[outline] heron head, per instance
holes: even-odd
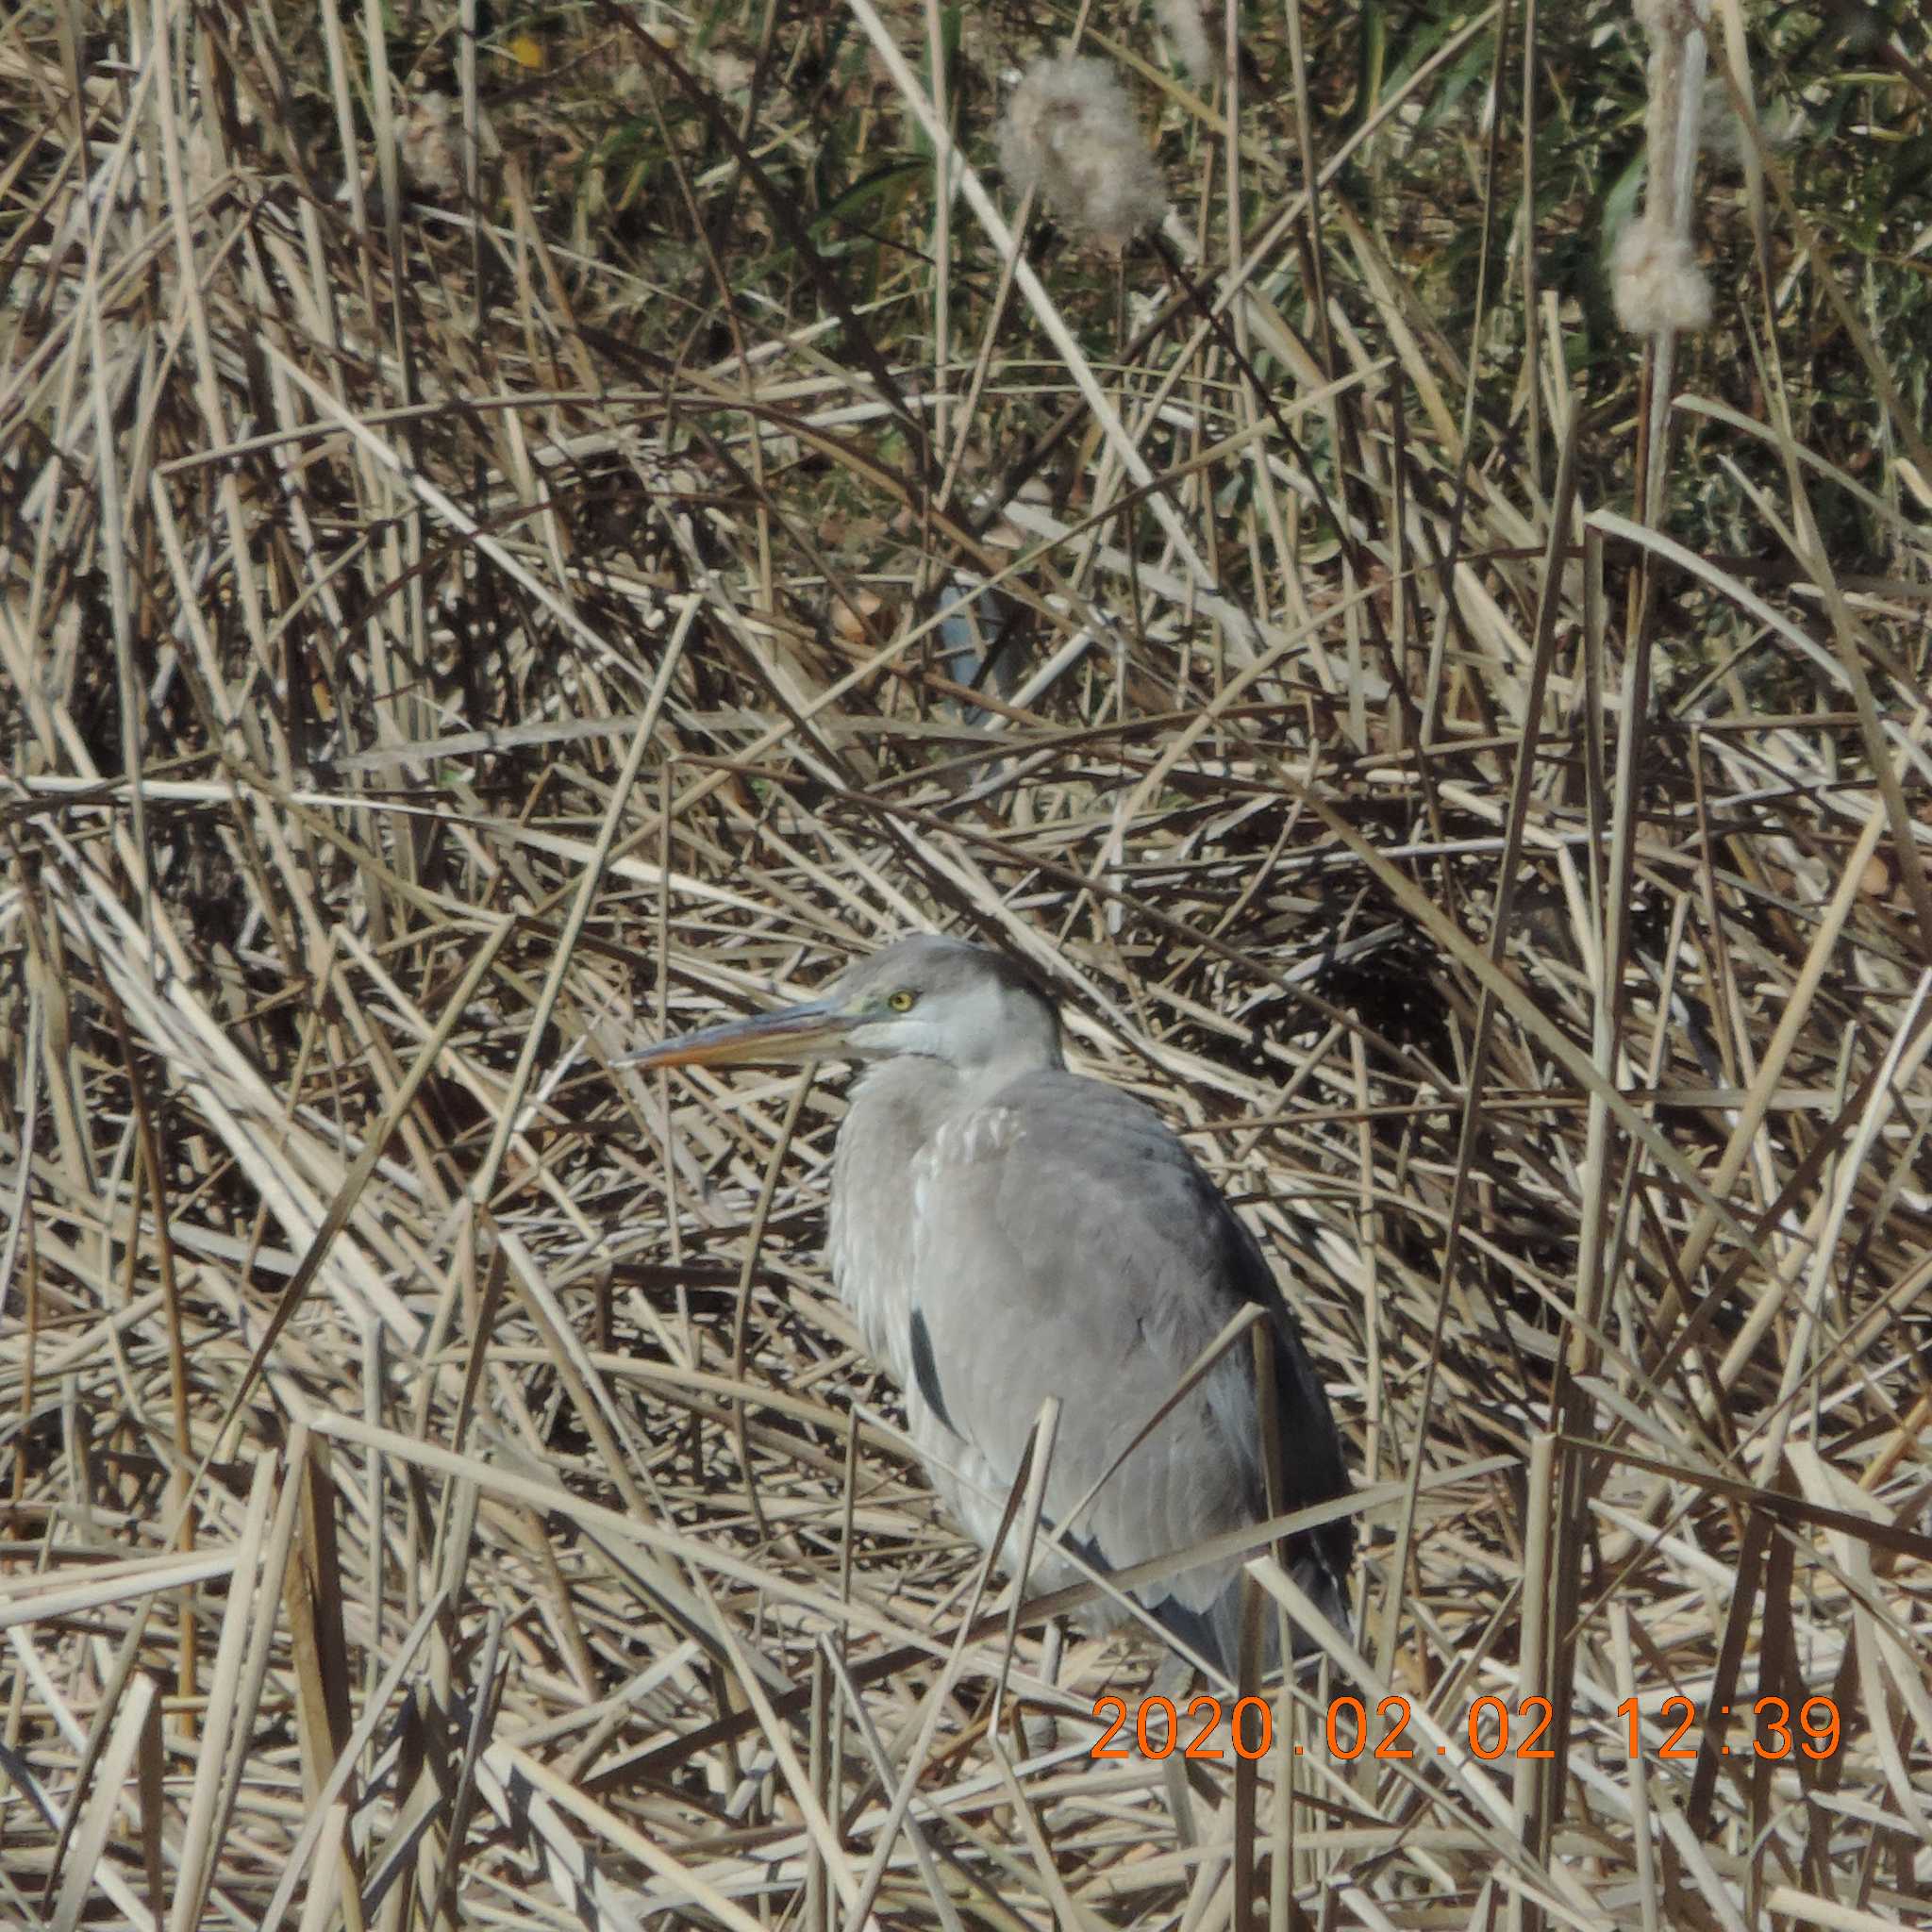
[[[1060,1065],[1058,1024],[1052,1002],[1024,971],[997,953],[956,939],[919,934],[894,942],[842,972],[823,996],[797,1006],[701,1030],[626,1056],[624,1064],[651,1066],[798,1063],[822,1058],[876,1059],[916,1055],[964,1069],[1008,1064],[1024,1067]]]

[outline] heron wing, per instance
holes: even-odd
[[[1057,1069],[1023,1075],[983,1108],[937,1134],[915,1163],[911,1294],[916,1385],[932,1415],[1001,1489],[1017,1474],[1027,1434],[1047,1394],[1063,1404],[1044,1507],[1110,1570],[1174,1553],[1265,1513],[1262,1440],[1251,1347],[1237,1342],[1130,1454],[1124,1453],[1230,1319],[1250,1302],[1268,1311],[1288,1504],[1297,1507],[1347,1491],[1341,1443],[1324,1391],[1258,1247],[1174,1135],[1139,1100]],[[1238,1570],[1230,1564],[1195,1567],[1150,1591],[1146,1606],[1218,1662],[1231,1662]],[[1295,1561],[1334,1607],[1341,1603],[1353,1533],[1343,1522],[1303,1538]],[[1064,1522],[1115,1462],[1120,1464],[1075,1522]]]

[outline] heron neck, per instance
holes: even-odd
[[[1041,1067],[1041,1056],[1022,1054],[962,1069],[934,1058],[909,1056],[878,1061],[861,1071],[835,1149],[828,1230],[828,1257],[838,1291],[855,1315],[871,1353],[887,1365],[902,1387],[909,1386],[915,1373],[909,1341],[908,1295],[916,1272],[920,1161],[950,1132],[973,1133],[973,1125],[1014,1080]]]
[[[1050,1064],[1041,1054],[1024,1050],[963,1066],[931,1057],[908,1056],[876,1062],[863,1070],[851,1096],[855,1115],[861,1108],[874,1120],[889,1120],[908,1159],[946,1120],[958,1118],[992,1101],[1016,1080]]]

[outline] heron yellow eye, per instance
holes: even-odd
[[[917,994],[910,990],[903,989],[891,992],[886,1003],[894,1013],[906,1013],[913,1008],[917,1000]]]

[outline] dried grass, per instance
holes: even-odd
[[[1521,315],[1521,372],[1445,338],[1344,204],[1311,214],[1260,122],[1227,160],[1275,193],[1272,216],[1203,258],[1198,285],[1104,356],[1081,289],[999,274],[997,217],[974,190],[936,261],[865,301],[767,189],[756,109],[707,108],[743,220],[798,251],[796,312],[739,304],[719,354],[651,346],[648,288],[564,248],[508,133],[458,107],[465,169],[503,148],[490,218],[396,199],[397,85],[325,8],[326,84],[291,70],[271,17],[163,5],[122,20],[124,67],[86,67],[68,15],[0,40],[11,125],[0,410],[8,1079],[0,1118],[0,1921],[99,1925],[1371,1925],[1896,1924],[1932,1884],[1926,1211],[1932,1204],[1926,525],[1771,403],[1757,419],[1695,391],[1655,416],[1751,495],[1762,556],[1688,551],[1655,514],[1674,458],[1638,401],[1580,408],[1569,310]],[[1154,1657],[1120,1637],[1074,1643],[1058,1682],[930,1497],[816,1257],[838,1084],[610,1074],[622,1046],[770,998],[910,924],[961,929],[1029,958],[1061,992],[1081,1062],[1157,1101],[1272,1242],[1334,1387],[1361,1480],[1360,1642],[1285,1697],[1259,1794],[1204,1766],[1182,1835],[1159,1765],[1091,1760],[1093,1699],[1143,1694]],[[1838,1748],[1770,1762],[1704,1716],[1770,1696],[1836,1700]],[[1331,1756],[1321,1711],[1341,1687],[1407,1703],[1409,1758]],[[1476,1757],[1468,1721],[1477,1699],[1550,1700],[1547,1758]],[[1825,487],[1885,532],[1882,565],[1836,569],[1811,508]],[[854,1],[899,106],[922,27]],[[658,103],[714,98],[663,38],[634,57]],[[997,674],[948,629],[969,606],[1007,656]],[[1029,1756],[1020,1707],[1059,1712],[1060,1745]],[[1932,475],[1906,411],[1885,427]],[[1661,1752],[1688,1697],[1690,1758]]]

